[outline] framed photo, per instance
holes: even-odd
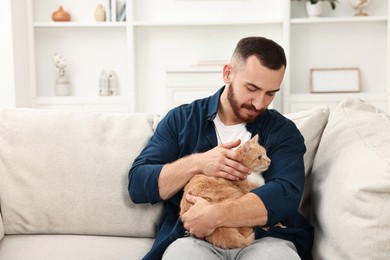
[[[326,93],[349,92],[360,92],[360,70],[357,68],[338,68],[336,69],[311,69],[310,76],[311,93]]]

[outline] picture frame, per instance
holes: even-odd
[[[359,68],[328,68],[324,69],[311,69],[310,74],[310,87],[312,93],[341,93],[356,92],[360,92],[360,72]]]

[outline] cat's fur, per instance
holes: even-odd
[[[180,217],[193,205],[185,199],[187,193],[204,198],[211,203],[218,203],[223,201],[234,200],[246,194],[251,190],[264,184],[264,179],[261,173],[268,169],[271,161],[267,156],[265,148],[260,145],[258,141],[258,134],[249,141],[246,142],[235,151],[239,153],[242,159],[241,163],[250,169],[251,173],[246,180],[231,181],[223,178],[212,177],[201,174],[195,175],[185,187],[183,197],[180,206],[181,206]],[[219,227],[210,235],[204,239],[212,244],[221,248],[242,248],[251,244],[254,240],[254,228],[249,227],[239,228]]]

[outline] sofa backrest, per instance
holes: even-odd
[[[129,198],[127,189],[128,171],[133,161],[145,145],[152,134],[153,116],[141,114],[110,114],[30,109],[1,109],[0,114],[0,194],[1,210],[6,234],[47,233],[83,234],[144,237],[154,237],[162,206],[134,205]]]
[[[2,219],[1,212],[0,213],[0,241],[4,236],[4,228]]]

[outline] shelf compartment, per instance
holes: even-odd
[[[120,95],[127,95],[131,92],[130,81],[128,77],[129,65],[127,50],[127,38],[126,31],[121,28],[93,28],[89,30],[82,30],[70,28],[60,29],[43,27],[35,30],[35,54],[36,86],[36,96],[53,96],[55,82],[57,75],[52,57],[54,53],[58,53],[63,56],[67,63],[66,74],[70,82],[72,90],[72,95],[79,96],[98,95],[99,91],[99,79],[100,75],[103,70],[111,70],[115,72],[118,82],[118,86]]]
[[[151,26],[155,27],[162,26],[220,26],[243,25],[273,25],[273,24],[277,25],[283,23],[283,19],[266,19],[262,20],[241,20],[237,21],[231,20],[204,20],[182,21],[151,21],[141,20],[133,21],[133,25],[139,27],[146,27]]]
[[[387,16],[369,16],[367,17],[329,17],[307,18],[295,18],[291,19],[291,23],[292,25],[297,24],[311,24],[338,23],[356,23],[377,22],[387,22],[388,20]]]

